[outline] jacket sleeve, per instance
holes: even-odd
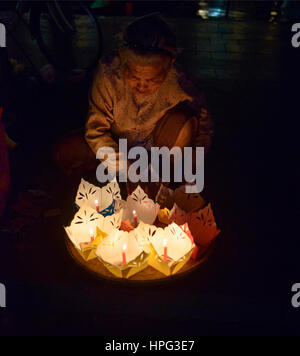
[[[106,146],[114,148],[116,152],[118,148],[117,144],[112,137],[111,132],[111,126],[114,120],[113,113],[113,109],[112,88],[108,78],[106,78],[103,69],[103,64],[100,63],[89,94],[89,107],[87,120],[85,137],[88,144],[94,153],[96,154],[99,148]]]

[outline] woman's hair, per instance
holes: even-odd
[[[140,18],[129,24],[125,31],[123,38],[123,44],[119,51],[122,65],[127,63],[125,62],[133,62],[142,65],[155,64],[162,61],[169,65],[171,59],[175,58],[177,53],[176,36],[170,28],[168,24],[162,19],[158,13],[154,13]]]

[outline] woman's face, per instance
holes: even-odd
[[[168,71],[162,62],[155,66],[151,65],[141,66],[142,65],[135,64],[128,62],[126,66],[124,74],[125,75],[125,79],[129,84],[133,92],[137,97],[141,97],[148,96],[152,94],[157,91],[164,81],[167,75]]]

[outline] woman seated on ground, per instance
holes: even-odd
[[[176,37],[165,22],[155,13],[136,20],[127,27],[124,36],[124,41],[116,55],[102,59],[97,72],[90,92],[88,117],[86,125],[85,142],[78,136],[69,137],[59,149],[58,160],[63,168],[71,173],[85,166],[84,171],[100,164],[95,159],[98,149],[105,146],[114,148],[118,153],[118,139],[123,138],[127,139],[128,148],[136,146],[142,146],[146,148],[166,146],[170,148],[177,146],[181,148],[188,146],[210,148],[212,132],[212,122],[206,106],[205,98],[195,85],[175,64],[177,52]],[[122,160],[128,159],[117,155],[118,168],[122,170]],[[70,157],[67,152],[72,142],[73,149]]]

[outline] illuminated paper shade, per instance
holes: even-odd
[[[164,252],[164,247],[163,242],[166,238],[167,242],[167,253],[168,257],[172,259],[175,262],[179,260],[183,257],[193,248],[193,244],[191,240],[183,230],[177,225],[177,224],[173,223],[164,229],[157,228],[157,233],[153,233],[149,238],[150,241],[159,256],[163,256]]]
[[[169,223],[174,222],[178,225],[182,225],[186,223],[187,222],[189,218],[189,213],[188,215],[185,211],[178,207],[176,203],[175,203],[169,215]]]
[[[169,223],[170,210],[166,208],[162,209],[159,209],[158,214],[158,220],[162,223],[166,225],[170,224]]]
[[[96,251],[96,255],[108,270],[114,275],[119,278],[128,278],[146,268],[148,264],[147,262],[148,256],[142,247],[138,242],[135,230],[128,232],[114,230],[105,238],[104,238],[98,246]],[[126,259],[126,264],[123,263],[123,253],[125,253]],[[126,250],[122,249],[126,244]]]
[[[172,189],[165,187],[162,183],[155,198],[155,201],[159,203],[162,208],[166,208],[170,209],[173,207],[174,203],[174,192]]]
[[[86,243],[90,242],[91,238],[90,229],[93,229],[94,232],[96,232],[96,227],[100,225],[100,221],[101,217],[95,210],[84,204],[76,214],[70,226],[65,228],[66,231],[70,239],[73,243],[77,249],[80,249],[80,243]]]
[[[119,199],[117,200],[115,200],[114,209],[114,210],[116,213],[120,211],[122,208],[125,212],[126,208],[126,204],[127,204],[125,200]]]
[[[164,229],[158,228],[152,225],[142,224],[136,229],[143,238],[144,240],[149,242],[151,251],[148,261],[148,264],[162,273],[168,276],[177,273],[189,260],[195,246],[191,238],[177,224],[173,223]],[[164,252],[165,246],[167,249],[167,263],[164,262]],[[166,241],[166,246],[163,242]]]
[[[120,228],[120,230],[129,232],[133,230],[134,230],[134,228],[131,224],[129,220],[126,220],[122,222]]]
[[[99,210],[101,214],[105,216],[110,215],[114,213],[114,201],[121,199],[120,190],[118,183],[116,181],[109,183],[103,188],[97,187],[82,179],[78,189],[75,202],[76,202],[77,206],[81,207],[85,204],[94,209],[96,209],[95,201],[98,201]]]
[[[191,231],[194,237],[196,243],[201,246],[206,246],[210,244],[220,232],[220,231],[217,227],[211,206],[209,203],[206,207],[197,212],[189,214],[188,224]]]
[[[156,196],[156,200],[163,208],[166,207],[171,210],[174,205],[175,204],[184,211],[188,213],[193,211],[197,211],[205,206],[206,203],[199,193],[186,193],[186,185],[183,185],[178,188],[174,190],[168,188],[161,184],[160,188]]]
[[[169,215],[169,222],[174,222],[179,225],[187,223],[192,234],[195,240],[195,243],[199,246],[208,246],[211,242],[220,232],[216,224],[211,206],[209,203],[206,207],[195,212],[187,213],[174,204],[174,206]]]
[[[107,234],[111,233],[115,229],[119,229],[121,225],[122,220],[123,210],[116,214],[109,216],[105,217],[99,214],[93,209],[87,205],[83,205],[76,214],[70,226],[65,228],[68,236],[74,245],[77,249],[81,249],[81,244],[85,244],[91,242],[91,237],[90,228],[96,235],[97,228]]]
[[[179,208],[188,213],[190,212],[197,211],[205,206],[206,202],[205,201],[199,193],[191,193],[189,194],[185,192],[186,188],[185,185],[183,185],[175,190],[174,193],[174,202]]]
[[[160,206],[148,197],[148,196],[139,185],[132,194],[128,196],[124,210],[124,220],[129,220],[133,225],[134,223],[133,211],[135,211],[137,216],[138,221],[142,221],[148,224],[153,224],[156,219]]]

